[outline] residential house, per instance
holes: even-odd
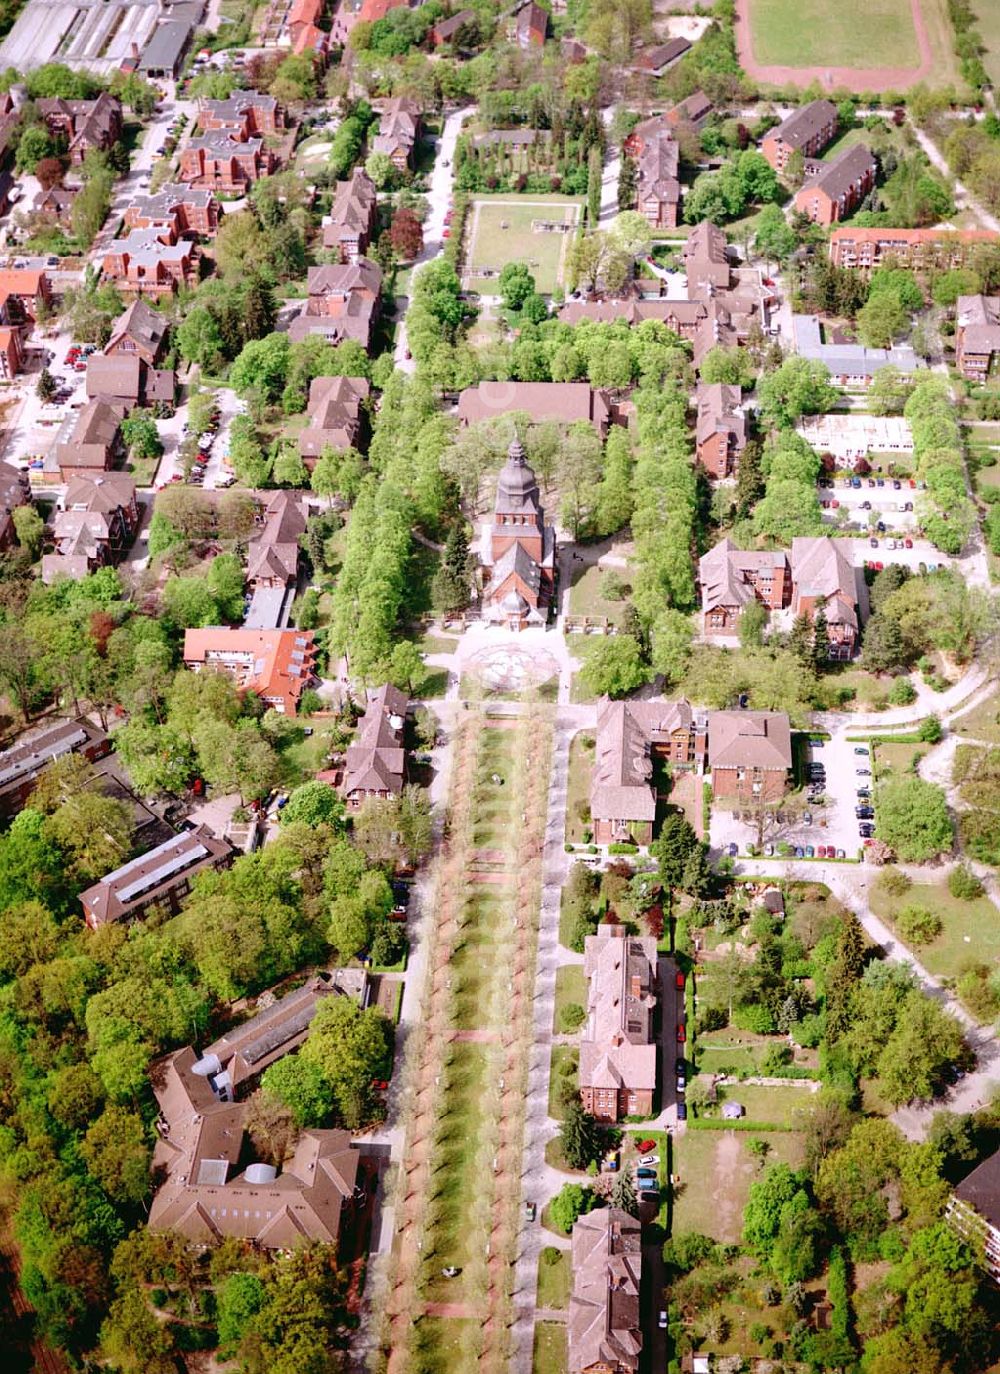
[[[605,322],[623,320],[633,326],[650,319],[660,322],[684,339],[693,340],[700,325],[707,317],[707,307],[703,301],[675,300],[626,296],[589,300],[570,300],[558,309],[558,318],[562,322],[574,325],[582,320]]]
[[[124,295],[161,297],[172,295],[180,287],[192,288],[197,284],[199,273],[199,251],[189,240],[177,240],[170,226],[164,225],[157,228],[131,230],[126,237],[113,240],[106,250],[103,262],[103,275]]]
[[[0,308],[5,324],[12,325],[36,321],[39,311],[48,307],[52,300],[51,284],[47,271],[33,268],[14,268],[0,271]]]
[[[656,45],[640,53],[634,64],[634,71],[660,78],[687,53],[691,50],[692,45],[690,41],[678,36],[665,43]]]
[[[867,348],[859,344],[827,342],[824,338],[818,317],[811,315],[793,315],[792,321],[796,352],[805,357],[823,362],[830,372],[832,383],[840,387],[867,388],[879,369],[891,365],[906,373],[913,373],[926,367],[924,360],[918,357],[910,345],[901,344],[889,349]]]
[[[419,104],[406,97],[396,97],[389,101],[381,115],[378,130],[372,142],[372,151],[385,154],[399,171],[405,171],[410,166],[415,146],[420,132],[421,114]]]
[[[704,634],[709,637],[737,635],[741,610],[753,601],[760,601],[769,611],[780,610],[790,604],[792,595],[791,573],[787,554],[782,551],[738,550],[727,537],[699,559],[699,575]]]
[[[179,177],[182,182],[228,194],[243,194],[259,179],[275,172],[279,166],[275,152],[265,147],[262,137],[252,137],[242,140],[226,130],[218,130],[192,138],[181,150]]]
[[[876,162],[869,149],[864,144],[856,143],[846,148],[829,162],[806,163],[806,180],[794,197],[794,209],[818,224],[827,227],[852,215],[876,184]]]
[[[673,770],[694,766],[697,758],[696,725],[688,701],[614,701],[604,698],[598,706],[596,748],[590,795],[590,806],[594,840],[599,844],[626,842],[648,845],[652,839],[657,799],[653,778],[656,761],[666,762]]]
[[[341,263],[354,263],[364,256],[372,240],[377,216],[377,194],[374,184],[362,167],[356,167],[347,181],[337,182],[330,213],[323,221],[323,248],[337,252]]]
[[[510,443],[507,460],[498,477],[492,522],[484,529],[482,542],[484,577],[482,604],[484,619],[520,630],[531,624],[544,624],[554,590],[555,572],[555,530],[547,524],[534,471],[528,464],[522,444],[516,439]]]
[[[43,99],[36,101],[36,109],[52,137],[65,139],[66,152],[72,166],[80,166],[88,150],[108,151],[121,137],[123,124],[121,103],[117,98],[102,91],[95,100],[74,100],[59,98]]]
[[[224,132],[231,134],[240,141],[284,133],[286,126],[284,109],[274,97],[253,90],[236,92],[226,100],[203,99],[199,101],[198,127],[203,133]]]
[[[341,450],[358,445],[365,421],[367,404],[370,394],[370,385],[367,379],[358,377],[318,377],[311,381],[307,411],[310,424],[299,434],[299,450],[307,467],[311,469],[325,449]]]
[[[437,48],[453,43],[456,37],[465,26],[476,20],[476,12],[471,9],[464,9],[451,16],[436,23],[430,31],[429,37],[432,47]]]
[[[285,23],[285,33],[293,53],[297,55],[313,53],[323,58],[326,57],[330,39],[329,33],[320,24],[324,18],[325,0],[294,0]]]
[[[681,101],[665,114],[665,119],[674,128],[684,125],[688,125],[699,131],[703,128],[714,108],[714,103],[700,90]]]
[[[347,749],[344,774],[340,789],[349,810],[357,811],[370,799],[386,800],[401,793],[406,776],[405,725],[410,703],[405,694],[387,683],[376,690],[369,692],[365,711],[359,720],[354,741]]]
[[[678,176],[679,146],[671,133],[664,132],[656,137],[644,139],[637,166],[637,209],[653,228],[675,228],[678,222],[681,194]]]
[[[833,139],[837,131],[838,119],[836,106],[829,100],[820,98],[794,110],[783,122],[765,134],[761,144],[761,151],[774,170],[780,173],[784,172],[791,156],[800,152],[804,158],[816,157]]]
[[[703,221],[692,228],[684,245],[682,256],[689,294],[694,291],[710,295],[716,291],[729,289],[732,279],[732,267],[725,232],[709,221]]]
[[[513,28],[513,37],[519,47],[526,50],[532,47],[540,47],[544,45],[548,28],[548,13],[532,0],[527,2],[515,12]]]
[[[306,522],[299,495],[283,491],[272,494],[263,514],[263,525],[248,545],[246,581],[253,595],[244,622],[244,629],[265,630],[283,628],[287,625],[298,582],[301,547],[300,541],[306,530]]]
[[[0,379],[9,380],[20,374],[23,368],[24,358],[21,326],[0,325]]]
[[[1000,351],[1000,296],[980,295],[959,296],[956,306],[956,329],[955,340],[956,366],[963,377],[974,382],[984,382],[992,371]]]
[[[207,670],[224,672],[233,679],[240,690],[254,692],[268,705],[285,715],[294,716],[302,692],[313,681],[316,650],[312,631],[289,629],[265,629],[216,627],[186,630],[183,654],[185,665],[194,671]]]
[[[579,1056],[579,1086],[583,1108],[599,1121],[615,1123],[629,1116],[651,1117],[656,1088],[658,1048],[653,1030],[658,986],[656,939],[652,937],[628,936],[622,924],[601,924],[596,934],[585,938],[584,973],[588,983],[587,1018],[582,1029]]]
[[[115,472],[91,476],[77,476],[69,480],[53,520],[55,552],[42,557],[42,580],[48,584],[59,576],[79,578],[100,567],[119,563],[134,537],[141,521],[134,479],[126,474]]]
[[[6,820],[17,814],[26,803],[40,775],[53,760],[78,752],[91,763],[110,753],[112,747],[107,735],[85,719],[51,722],[20,738],[16,744],[0,753],[0,815]]]
[[[171,183],[163,186],[159,191],[137,195],[126,209],[124,215],[124,225],[130,229],[158,229],[167,224],[172,231],[174,240],[185,238],[211,238],[217,232],[220,220],[221,207],[211,188],[186,185],[182,183]]]
[[[711,771],[713,795],[717,800],[740,802],[760,801],[771,802],[780,800],[785,793],[792,764],[790,725],[787,714],[778,712],[735,710],[710,712],[708,718],[708,764]]]
[[[791,552],[792,610],[795,615],[806,614],[813,620],[821,607],[827,620],[830,658],[836,660],[849,660],[856,650],[860,636],[858,573],[841,541],[827,537],[798,537],[793,539]]]
[[[0,552],[6,551],[16,543],[16,534],[13,516],[14,509],[30,503],[31,498],[29,478],[26,471],[0,460]]]
[[[120,405],[94,397],[80,410],[69,440],[56,444],[55,458],[62,481],[77,476],[84,476],[110,469],[123,453],[120,426],[125,411]]]
[[[75,186],[69,187],[57,184],[39,191],[32,205],[32,213],[43,218],[51,224],[67,228],[71,227],[71,218],[72,206],[81,188]]]
[[[138,920],[156,911],[170,916],[178,912],[195,876],[203,871],[228,867],[234,856],[230,846],[202,825],[183,831],[110,873],[80,894],[85,922],[91,929],[122,920]]]
[[[328,997],[349,995],[365,1007],[369,994],[369,983],[365,969],[336,969],[332,975],[318,974],[298,989],[276,999],[272,992],[267,1000],[262,996],[258,1004],[262,1009],[249,1019],[231,1028],[206,1048],[194,1071],[200,1075],[206,1073],[215,1092],[222,1100],[231,1101],[241,1097],[249,1085],[255,1084],[270,1065],[300,1047],[307,1038],[310,1025],[321,1003]]]
[[[250,1139],[245,1134],[248,1104],[227,1102],[217,1094],[205,1066],[189,1046],[154,1063],[150,1077],[160,1110],[152,1167],[157,1185],[147,1221],[151,1232],[172,1232],[201,1247],[231,1237],[270,1250],[289,1250],[312,1243],[341,1246],[365,1196],[359,1184],[360,1156],[344,1130],[304,1130],[293,1152],[280,1169],[258,1161],[237,1172]]]
[[[742,394],[739,386],[717,383],[713,384],[699,383],[696,393],[697,418],[696,423],[696,448],[698,460],[710,476],[720,479],[735,475],[747,439],[747,425],[742,403]]]
[[[106,358],[115,357],[135,356],[148,368],[158,367],[165,350],[169,323],[161,313],[155,310],[143,299],[139,297],[115,321],[110,337],[103,351]]]
[[[994,247],[1000,244],[1000,233],[983,230],[957,230],[949,227],[916,229],[880,228],[860,228],[844,226],[833,229],[829,237],[829,256],[834,265],[870,271],[883,265],[908,268],[919,273],[935,270],[943,270],[964,265],[979,247]]]
[[[290,322],[289,335],[294,342],[315,334],[321,335],[334,345],[351,338],[367,349],[370,345],[379,310],[382,274],[377,264],[365,257],[353,262],[309,267],[307,282],[308,298],[301,313]]]
[[[459,422],[464,425],[514,412],[525,412],[535,424],[548,419],[567,425],[580,421],[590,422],[603,440],[616,415],[605,393],[584,382],[549,383],[527,382],[482,382],[462,390],[459,396],[457,411]]]
[[[638,159],[648,145],[657,143],[664,136],[673,137],[673,130],[664,113],[644,119],[637,123],[623,141],[623,153],[634,159]]]
[[[573,1283],[567,1320],[569,1374],[638,1374],[643,1347],[642,1321],[640,1303],[642,1252],[640,1222],[618,1207],[606,1207],[581,1215],[572,1228],[572,1265]]]
[[[990,1155],[956,1186],[947,1205],[946,1214],[948,1220],[977,1256],[981,1256],[983,1266],[989,1273],[995,1283],[1000,1284],[1000,1150]]]

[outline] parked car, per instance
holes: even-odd
[[[738,854],[738,846],[736,842],[730,842],[728,846],[728,851],[729,857],[735,858]]]
[[[525,1209],[525,1215],[528,1222],[535,1222],[537,1211],[536,1204],[530,1201],[526,1201],[524,1205]]]
[[[814,846],[810,845],[805,846],[805,857],[810,858],[815,857],[815,851]]]
[[[868,777],[871,776],[871,770],[866,768],[856,768],[856,776],[864,776]]]
[[[684,1023],[677,1023],[676,1038],[678,1043],[684,1043],[686,1040],[686,1028]]]
[[[874,837],[874,826],[869,823],[864,823],[859,825],[859,836],[866,839]]]
[[[655,1154],[648,1154],[641,1157],[638,1162],[643,1166],[659,1165],[659,1156]]]
[[[807,826],[811,826],[813,822],[813,818],[811,812],[807,811],[803,815],[803,823]]]
[[[855,746],[854,751],[855,755],[862,755],[868,758],[869,754],[869,750],[868,746]]]
[[[686,1089],[686,1078],[683,1076],[678,1076],[676,1080],[676,1089],[677,1093],[684,1093]]]
[[[682,1057],[675,1058],[675,1072],[679,1074],[686,1072],[686,1059]]]
[[[846,858],[846,851],[839,847],[836,851],[836,858],[842,860]]]
[[[680,990],[683,990],[685,986],[685,976],[682,970],[678,970],[675,975],[675,987]]]
[[[877,548],[879,543],[878,539],[874,537],[869,540],[871,548]]]
[[[687,1106],[685,1102],[679,1101],[677,1104],[677,1115],[678,1121],[686,1121],[687,1117]]]
[[[659,1313],[658,1322],[658,1326],[660,1330],[666,1330],[668,1322],[668,1315],[666,1310],[661,1309]]]

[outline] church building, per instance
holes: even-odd
[[[510,445],[507,461],[499,475],[492,523],[485,528],[483,542],[484,586],[482,601],[484,618],[516,630],[531,625],[544,625],[554,589],[555,553],[555,530],[545,523],[535,472],[527,462],[523,446],[516,438]]]

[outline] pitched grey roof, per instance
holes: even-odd
[[[788,771],[792,762],[789,719],[786,713],[736,710],[710,712],[708,718],[708,755],[710,768],[758,767],[766,771]]]
[[[814,101],[793,111],[777,128],[771,131],[766,137],[779,138],[791,148],[800,148],[820,131],[829,122],[836,119],[836,107],[828,100],[822,99]]]
[[[821,189],[833,200],[838,200],[849,192],[855,184],[863,180],[869,173],[874,174],[876,165],[873,155],[864,144],[856,143],[843,150],[831,161],[818,163],[816,175],[807,178],[801,190]]]

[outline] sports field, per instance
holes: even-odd
[[[993,84],[1000,85],[1000,4],[995,0],[973,0],[972,8],[976,16],[976,28],[986,50],[982,53],[982,62]]]
[[[909,0],[795,0],[749,0],[754,57],[759,63],[792,66],[819,66],[863,68],[894,67],[917,67],[920,58]]]
[[[538,291],[548,294],[562,283],[567,259],[582,211],[582,202],[568,197],[536,198],[476,199],[468,223],[469,240],[464,284],[467,289],[487,294],[497,294],[497,278],[501,269],[509,262],[523,262],[534,275]],[[549,225],[572,226],[566,229],[545,228]]]

